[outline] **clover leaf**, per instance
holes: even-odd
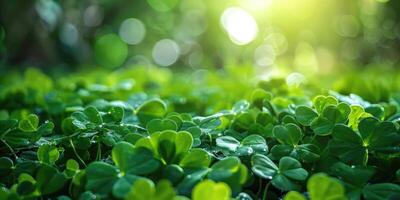
[[[171,130],[175,131],[178,129],[177,125],[173,120],[167,119],[154,119],[150,121],[149,121],[146,126],[147,130],[150,134],[160,131],[167,130]]]
[[[39,147],[37,152],[38,160],[43,163],[52,164],[54,164],[59,158],[59,152],[56,146],[47,144],[45,144]]]
[[[187,198],[177,196],[170,182],[163,180],[159,181],[156,186],[151,180],[150,180],[142,178],[136,181],[131,188],[130,192],[128,194],[125,199],[130,200],[130,199],[139,200],[177,200],[181,199],[183,200]]]
[[[160,118],[161,118],[166,114],[167,108],[164,102],[160,100],[156,99],[155,99],[144,102],[136,111],[136,113],[138,117],[141,124],[145,125],[150,121],[153,119]]]
[[[242,188],[242,186],[247,180],[248,176],[248,172],[247,167],[243,164],[242,164],[240,159],[234,156],[230,156],[223,159],[217,162],[212,165],[208,174],[207,177],[212,180],[220,182],[221,181],[227,183],[235,194],[240,192]]]
[[[308,180],[307,185],[307,189],[309,193],[310,199],[311,200],[344,200],[348,199],[345,196],[345,191],[343,187],[339,181],[326,175],[322,173],[317,173],[319,174],[315,174]],[[284,200],[303,200],[307,199],[304,196],[299,193],[295,191],[291,191],[285,196]]]
[[[318,117],[318,113],[316,113],[313,109],[306,106],[300,106],[296,108],[295,113],[296,118],[300,124],[304,125],[305,126],[310,126],[313,120]]]
[[[255,153],[267,153],[268,151],[268,147],[265,140],[262,136],[253,134],[246,137],[240,142],[233,137],[229,136],[223,136],[216,139],[216,146],[220,149],[227,155],[245,156],[254,154]]]
[[[347,192],[347,196],[351,199],[360,199],[361,195],[365,199],[369,200],[380,199],[387,199],[396,198],[396,194],[400,194],[400,186],[395,184],[389,183],[385,183],[369,184],[368,181],[373,175],[375,171],[373,167],[355,166],[349,166],[343,163],[339,162],[331,167],[332,174],[334,174],[340,178],[344,183]]]
[[[20,121],[18,126],[20,130],[24,131],[25,132],[35,132],[37,130],[39,122],[39,118],[34,114],[30,114],[25,118]]]
[[[273,129],[273,133],[275,137],[280,143],[284,144],[293,145],[297,145],[301,139],[302,135],[302,131],[301,130],[297,125],[290,123],[288,124],[275,126]]]
[[[203,200],[207,199],[212,200],[227,200],[231,199],[231,191],[228,185],[222,182],[216,183],[214,181],[210,180],[205,180],[197,184],[193,190],[192,199],[195,200]]]
[[[185,131],[175,132],[177,131],[165,130],[167,131],[158,132],[153,134],[149,137],[141,138],[134,144],[138,147],[142,147],[148,149],[153,152],[156,157],[166,164],[176,164],[180,162],[186,155],[190,150],[192,146],[193,142],[193,137],[189,132]],[[201,163],[201,161],[198,162]]]
[[[308,175],[308,172],[302,168],[300,162],[293,158],[289,157],[282,157],[279,162],[279,167],[271,160],[267,156],[259,154],[254,154],[251,161],[252,167],[252,171],[258,176],[262,178],[271,180],[272,185],[279,189],[284,191],[293,190],[297,190],[300,188],[296,181],[302,181],[306,179]]]
[[[389,151],[396,149],[395,145],[400,141],[400,135],[397,131],[395,124],[391,122],[380,122],[375,118],[365,118],[358,124],[358,132],[353,131],[352,129],[344,125],[338,125],[334,127],[333,134],[333,140],[330,141],[329,146],[332,152],[344,162],[350,164],[366,164],[368,160],[368,156],[369,152],[374,151],[382,152]]]
[[[149,150],[135,147],[131,144],[126,142],[118,142],[112,150],[112,158],[116,166],[111,165],[103,162],[92,162],[86,169],[87,179],[86,188],[96,193],[105,195],[112,191],[113,195],[117,197],[122,198],[129,192],[131,184],[136,181],[139,177],[138,175],[143,175],[151,173],[155,171],[159,168],[159,162],[153,158],[153,154]]]
[[[375,200],[394,199],[398,199],[400,196],[400,185],[392,183],[376,183],[378,184],[374,184],[366,185],[363,190],[363,197],[367,200]]]
[[[112,158],[115,164],[123,175],[127,174],[140,175],[148,174],[156,170],[159,166],[159,162],[153,158],[153,154],[149,150],[142,148],[136,148],[131,144],[127,142],[120,142],[114,146],[112,150]]]
[[[348,104],[344,103],[340,103],[337,105],[330,105],[325,107],[320,115],[312,121],[311,126],[311,127],[315,133],[315,134],[324,136],[325,135],[329,135],[336,124],[344,124],[347,120],[348,116],[351,112],[350,107]]]
[[[114,166],[107,163],[101,162],[91,162],[93,163],[89,164],[85,171],[86,171],[87,178],[86,189],[93,191],[93,192],[105,195],[109,193],[111,191],[114,184],[117,180],[118,174],[118,169]]]
[[[40,195],[45,195],[53,193],[61,189],[67,183],[67,179],[64,174],[60,173],[56,168],[50,166],[44,165],[39,168],[39,169],[36,175],[36,187],[38,191],[40,191]]]
[[[316,96],[313,100],[313,104],[315,108],[318,113],[322,113],[324,109],[328,106],[333,105],[337,105],[338,102],[336,98],[332,96],[328,96],[318,95],[320,96]]]
[[[295,124],[291,123],[275,126],[273,130],[273,134],[277,140],[281,143],[274,146],[271,150],[271,154],[275,159],[279,159],[285,156],[290,156],[299,160],[307,162],[312,162],[319,158],[319,153],[318,155],[319,150],[317,146],[313,144],[298,144],[303,136],[302,130]]]

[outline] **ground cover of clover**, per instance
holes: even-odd
[[[253,199],[315,200],[362,199],[371,200],[400,199],[400,103],[395,97],[386,102],[370,103],[355,95],[344,95],[331,91],[322,91],[310,85],[298,86],[288,86],[284,81],[274,80],[253,84],[233,74],[215,75],[209,74],[201,81],[187,81],[184,76],[174,75],[161,69],[146,70],[138,69],[112,73],[91,73],[49,77],[37,70],[29,69],[23,74],[9,74],[9,79],[4,78],[0,90],[0,200],[27,199],[79,199],[83,200],[101,199],[174,200],[192,199],[196,200]]]

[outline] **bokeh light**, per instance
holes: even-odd
[[[146,30],[144,24],[139,20],[134,18],[130,18],[123,21],[119,29],[119,35],[124,42],[131,45],[135,45],[139,43],[144,39],[146,32]]]
[[[230,7],[224,11],[221,17],[221,23],[222,25],[229,35],[230,39],[237,45],[245,45],[253,41],[257,35],[258,31],[257,23],[253,17],[246,11],[238,7]]]
[[[164,39],[159,41],[158,41],[153,48],[152,54],[153,60],[154,58],[155,63],[161,66],[169,66],[173,64],[178,60],[180,52],[180,48],[176,42],[170,39]]]
[[[79,33],[77,29],[74,25],[70,23],[65,23],[67,24],[64,24],[60,32],[60,39],[65,45],[70,46],[76,46],[78,42],[79,37]]]
[[[126,58],[128,53],[128,49],[126,44],[115,34],[107,34],[102,36],[98,38],[95,44],[95,57],[97,62],[101,65],[105,67],[113,68],[122,65]]]
[[[83,20],[85,25],[89,27],[94,27],[100,25],[103,19],[103,14],[101,8],[97,5],[92,5],[88,7],[87,7],[84,12],[83,15]]]
[[[257,66],[266,67],[274,64],[275,58],[275,52],[273,47],[268,44],[263,44],[255,49],[254,56],[255,63]]]

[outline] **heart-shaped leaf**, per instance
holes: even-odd
[[[159,131],[170,130],[176,131],[177,130],[177,126],[175,122],[169,119],[154,119],[150,121],[149,121],[146,126],[148,132],[151,134]]]
[[[37,130],[39,122],[39,118],[34,114],[30,114],[25,118],[20,121],[18,126],[20,130],[24,131],[25,132],[35,132]]]
[[[193,190],[192,199],[195,200],[202,200],[206,199],[215,200],[227,200],[231,199],[231,191],[228,185],[222,182],[218,183],[214,183],[216,182],[209,180],[205,180],[197,184]]]
[[[137,110],[136,113],[141,123],[141,124],[145,125],[150,121],[153,119],[160,118],[161,118],[166,114],[167,108],[164,102],[160,100],[156,99],[155,99],[144,102]]]

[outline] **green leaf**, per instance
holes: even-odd
[[[265,156],[261,154],[256,154],[254,155],[253,155],[251,160],[252,170],[256,175],[261,177],[265,179],[272,179],[275,174],[277,173],[278,169],[278,167],[272,160]]]
[[[159,131],[170,130],[176,131],[178,128],[175,122],[169,119],[154,119],[150,121],[149,121],[146,126],[147,130],[149,133],[150,134],[154,133]]]
[[[314,120],[311,124],[311,127],[315,133],[315,134],[323,136],[328,135],[330,134],[335,124],[333,122],[326,118],[322,116],[320,116]]]
[[[43,163],[52,164],[54,164],[59,158],[59,152],[56,146],[48,144],[44,144],[39,147],[37,153],[38,160]]]
[[[235,152],[238,147],[240,146],[240,142],[234,138],[230,136],[223,136],[216,139],[216,145],[222,149],[233,152]]]
[[[347,199],[345,196],[345,191],[343,187],[340,182],[335,179],[331,178],[324,174],[320,173],[319,174],[315,174],[309,179],[307,183],[307,187],[310,197],[311,200],[343,200]]]
[[[232,111],[236,113],[238,113],[242,112],[246,110],[250,107],[250,103],[245,100],[243,100],[236,102],[233,106]]]
[[[117,181],[118,177],[118,172],[117,168],[109,164],[102,162],[91,162],[93,163],[89,164],[85,171],[87,176],[86,189],[94,192],[100,194],[107,195],[112,189],[115,182]]]
[[[113,108],[112,106],[109,112],[113,119],[117,122],[121,122],[123,120],[124,116],[124,109],[121,107],[117,106],[113,106]]]
[[[358,125],[361,119],[368,117],[371,117],[372,115],[364,111],[364,108],[358,105],[351,105],[351,111],[348,118],[349,118],[348,126],[352,128],[353,130],[357,130],[358,129]]]
[[[293,146],[298,144],[301,139],[302,135],[302,131],[301,130],[297,125],[290,123],[288,124],[275,126],[273,130],[273,133],[274,135],[280,143],[285,144],[293,145]]]
[[[54,128],[54,124],[51,122],[46,121],[46,122],[39,126],[38,131],[37,129],[37,133],[41,136],[47,136],[51,134],[52,134],[52,132]]]
[[[177,184],[181,181],[183,180],[184,176],[185,176],[184,171],[181,166],[174,164],[170,164],[172,165],[167,165],[167,166],[163,168],[163,177],[169,180],[172,184],[176,185]]]
[[[158,161],[154,159],[152,154],[149,150],[142,148],[136,148],[131,144],[127,142],[120,142],[116,144],[112,150],[112,159],[123,175],[127,174],[136,175],[142,175],[151,173],[158,169],[159,165]]]
[[[10,173],[12,172],[12,169],[14,166],[13,162],[10,158],[6,157],[0,157],[0,177],[5,177]]]
[[[208,175],[209,178],[213,180],[218,180],[216,181],[222,180],[231,176],[236,172],[238,171],[240,166],[241,162],[239,158],[234,156],[229,156],[231,157],[227,157],[219,161],[212,165],[210,173]]]
[[[190,168],[207,167],[209,166],[211,162],[211,158],[209,154],[205,150],[201,149],[192,149],[189,153],[185,155],[179,163],[179,165],[185,168]]]
[[[83,111],[84,113],[87,117],[89,121],[95,124],[99,125],[103,123],[102,117],[101,116],[99,112],[95,107],[91,106],[88,107]]]
[[[160,100],[156,99],[155,99],[144,102],[137,110],[136,113],[139,119],[141,124],[145,125],[150,121],[153,119],[161,118],[166,114],[167,108],[164,102]]]
[[[243,149],[245,153],[241,153],[238,155],[250,155],[254,153],[267,153],[268,151],[268,147],[266,143],[266,141],[262,136],[253,134],[246,137],[241,141],[239,149]]]
[[[73,171],[75,171],[79,170],[79,166],[78,162],[72,159],[69,159],[66,163],[66,169]]]
[[[35,114],[31,114],[26,118],[25,118],[20,121],[18,126],[20,130],[24,131],[25,132],[34,132],[36,131],[38,127],[39,119]]]
[[[318,114],[312,109],[306,106],[300,106],[296,108],[295,113],[296,118],[300,124],[304,125],[305,126],[310,126],[312,121],[317,117],[318,117]]]
[[[296,181],[301,181],[306,179],[308,175],[308,172],[302,168],[300,162],[293,158],[289,157],[282,157],[279,162],[279,167],[274,164],[269,158],[261,154],[257,154],[252,156],[252,170],[256,175],[266,179],[271,179],[272,186],[273,185],[281,190],[285,191],[294,190],[298,190],[299,187]]]
[[[34,183],[33,183],[29,181],[23,181],[18,184],[17,189],[16,189],[18,194],[21,195],[28,195],[34,192],[36,188],[35,187]]]
[[[362,164],[367,162],[368,156],[368,152],[363,143],[361,136],[355,132],[350,128],[344,125],[337,125],[333,130],[333,140],[330,141],[328,146],[335,155],[339,157],[339,159],[346,163],[351,164]]]
[[[374,169],[372,167],[356,166],[349,166],[341,162],[337,162],[339,163],[334,164],[331,168],[332,173],[336,175],[338,177],[343,181],[352,185],[362,187],[367,183],[374,173]]]
[[[17,126],[18,125],[18,121],[13,119],[8,119],[10,120],[0,120],[0,135],[2,135],[6,133]]]
[[[175,192],[170,182],[165,180],[161,180],[155,187],[154,184],[151,180],[145,179],[141,179],[137,180],[133,185],[129,193],[126,197],[127,200],[129,199],[140,200],[172,200],[177,197]]]
[[[69,117],[65,118],[62,122],[61,127],[63,133],[69,135],[73,134],[78,128],[74,125],[73,121],[75,120],[71,117]]]
[[[325,108],[326,107],[330,105],[337,105],[338,102],[336,98],[332,96],[326,96],[318,95],[320,96],[316,96],[313,100],[313,104],[318,113],[322,113],[322,112]]]
[[[400,191],[400,186],[396,184],[390,183],[380,183],[376,184],[371,184],[364,187],[363,191],[363,195],[366,200],[381,200],[392,199],[396,199],[399,197]]]
[[[284,157],[280,159],[279,166],[279,172],[288,177],[295,180],[304,180],[307,178],[308,174],[308,173],[305,169],[301,168],[301,166],[300,162],[293,158],[289,157]]]
[[[193,171],[189,171],[180,183],[176,186],[176,190],[177,190],[179,194],[183,194],[189,196],[192,192],[193,187],[199,182],[208,174],[209,170],[208,168],[200,168]]]
[[[121,199],[127,196],[128,193],[130,192],[132,184],[134,184],[136,181],[141,179],[141,177],[133,175],[124,175],[126,176],[119,177],[117,181],[114,184],[112,190],[112,194],[116,197]]]
[[[67,181],[67,179],[63,173],[58,172],[56,168],[50,166],[44,165],[39,168],[39,169],[36,175],[37,186],[36,184],[36,186],[41,195],[45,195],[53,193],[63,188]]]
[[[285,196],[283,200],[306,200],[306,199],[303,195],[296,191],[292,191],[288,192]]]
[[[222,182],[218,183],[216,183],[210,180],[205,180],[197,184],[193,190],[192,199],[195,200],[227,200],[231,199],[231,191],[228,185]]]

